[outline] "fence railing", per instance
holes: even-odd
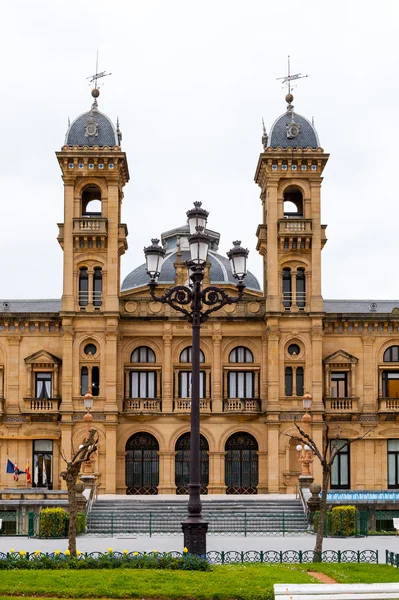
[[[386,550],[386,564],[394,567],[399,568],[399,554],[391,551]]]
[[[254,514],[250,512],[235,512],[226,516],[212,512],[204,514],[204,519],[209,523],[208,533],[214,535],[269,535],[273,536],[302,535],[307,528],[307,519],[304,514],[287,512],[275,513]],[[144,535],[181,534],[181,524],[187,517],[187,512],[176,512],[169,515],[157,512],[138,512],[133,515],[125,515],[115,512],[104,514],[97,514],[92,511],[87,520],[87,533],[94,535],[106,535],[140,534]]]

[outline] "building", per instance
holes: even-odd
[[[302,398],[305,391],[312,393],[313,438],[320,444],[327,420],[331,437],[354,438],[373,425],[370,435],[341,452],[334,466],[331,488],[380,490],[399,486],[399,301],[322,300],[321,291],[321,252],[326,242],[326,227],[320,220],[322,172],[328,160],[312,123],[294,111],[292,94],[288,94],[287,108],[265,136],[254,179],[260,188],[261,209],[257,248],[264,260],[264,292],[253,275],[248,274],[243,302],[223,308],[203,326],[201,342],[201,469],[204,494],[294,493],[300,469],[291,435],[295,432],[294,419],[303,415]],[[22,469],[30,461],[33,487],[61,488],[62,451],[69,457],[86,436],[83,397],[89,390],[94,396],[93,416],[100,438],[99,454],[87,471],[96,473],[100,494],[187,494],[189,437],[191,326],[170,307],[151,301],[144,264],[135,269],[120,283],[120,258],[127,248],[127,226],[120,221],[124,186],[129,178],[127,159],[121,148],[121,132],[98,108],[96,88],[92,108],[71,123],[61,150],[56,153],[64,185],[64,223],[59,224],[59,242],[63,250],[63,295],[61,300],[0,300],[0,465],[10,459]],[[160,277],[159,290],[186,282],[187,226],[161,234],[167,255]],[[217,253],[220,233],[209,231],[212,242],[205,278],[234,294],[234,282],[228,260]],[[0,468],[0,488],[27,487],[24,475],[16,482]],[[315,460],[313,467],[316,480],[320,480],[320,467]]]

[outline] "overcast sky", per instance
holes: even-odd
[[[75,1],[15,0],[3,3],[0,30],[1,71],[0,220],[1,298],[56,298],[62,295],[62,252],[57,241],[57,223],[63,221],[63,186],[54,152],[63,146],[68,120],[91,108],[91,97],[87,77],[95,70],[96,49],[100,54],[99,69],[112,72],[101,89],[98,107],[115,121],[119,115],[123,150],[127,153],[131,179],[125,190],[123,217],[129,228],[129,249],[122,260],[122,277],[144,261],[142,250],[150,238],[185,222],[185,211],[198,199],[210,212],[208,227],[221,233],[221,253],[225,253],[237,237],[250,249],[249,267],[262,281],[262,264],[256,249],[256,229],[261,220],[260,192],[253,179],[261,147],[262,116],[269,131],[274,120],[285,111],[285,90],[276,78],[286,75],[287,54],[291,55],[292,73],[310,74],[293,89],[295,110],[315,122],[322,147],[330,154],[322,190],[322,222],[327,224],[327,243],[323,251],[323,297],[329,298],[399,299],[397,259],[398,240],[397,143],[399,130],[398,37],[399,1],[344,0],[285,2],[261,0],[121,0],[89,2]]]

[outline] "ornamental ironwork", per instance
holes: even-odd
[[[225,463],[225,482],[227,487],[226,494],[257,494],[258,474],[258,444],[253,436],[245,432],[241,432],[233,435],[227,440],[225,448],[226,452]]]
[[[159,445],[155,437],[148,433],[144,432],[139,432],[130,437],[126,445],[125,471],[126,481],[127,495],[154,495],[158,494],[159,475],[159,459],[158,455],[159,449]]]
[[[176,452],[175,461],[175,474],[176,494],[181,495],[189,494],[190,470],[190,434],[188,431],[177,440],[175,448]],[[200,493],[204,495],[208,494],[209,472],[209,446],[205,437],[200,434],[200,471],[201,489]]]

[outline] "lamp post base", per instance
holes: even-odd
[[[206,536],[208,528],[208,523],[197,519],[193,520],[189,517],[186,521],[182,522],[182,528],[184,536],[184,545],[188,550],[189,553],[201,556],[206,556]]]

